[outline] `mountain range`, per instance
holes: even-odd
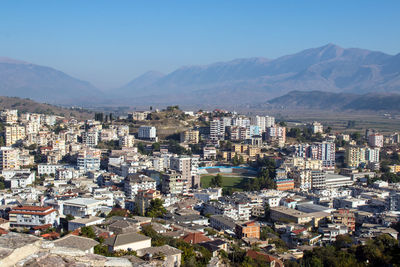
[[[42,66],[7,58],[0,58],[0,95],[4,96],[28,98],[47,103],[66,104],[83,104],[92,103],[96,101],[101,101],[100,95],[103,93],[88,82],[79,80],[53,68]]]
[[[393,56],[384,53],[354,48],[347,49],[331,44],[316,48],[308,49],[292,55],[285,56],[275,59],[258,58],[240,59],[203,66],[193,66],[183,67],[165,75],[158,73],[146,73],[114,92],[117,96],[119,92],[128,97],[133,95],[138,99],[148,101],[152,98],[161,99],[167,102],[173,100],[179,100],[183,103],[227,103],[232,104],[261,102],[284,94],[293,90],[306,91],[316,90],[337,93],[341,92],[361,94],[366,93],[400,92],[400,54]]]
[[[348,111],[352,110],[359,111],[395,111],[400,112],[400,94],[392,93],[370,93],[359,95],[360,94],[342,93],[334,93],[318,91],[293,91],[281,96],[273,99],[266,102],[265,105],[271,108],[271,107],[279,109],[289,109],[293,110],[297,109],[310,110],[321,110],[344,111]]]
[[[202,66],[185,66],[167,74],[153,71],[143,74],[120,88],[102,92],[89,83],[71,77],[64,73],[51,68],[8,59],[0,59],[0,95],[27,97],[44,102],[63,104],[93,104],[106,103],[110,105],[135,105],[144,104],[161,105],[174,104],[197,105],[229,105],[261,103],[292,91],[320,91],[334,93],[359,94],[378,93],[400,93],[400,54],[390,55],[380,52],[354,48],[346,49],[333,44],[329,44],[321,47],[308,49],[295,54],[283,56],[276,59],[269,59],[260,57],[254,58],[239,59]]]

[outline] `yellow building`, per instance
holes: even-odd
[[[0,169],[4,170],[9,169],[20,169],[18,155],[18,150],[14,149],[10,147],[1,147],[0,150]]]
[[[194,130],[190,129],[190,130],[185,131],[180,134],[180,139],[181,143],[184,143],[195,144],[199,143],[199,132],[198,130]]]
[[[18,125],[13,125],[9,126],[6,126],[5,129],[5,138],[6,146],[11,146],[19,141],[24,139],[26,135],[25,131],[25,127]]]
[[[390,165],[389,167],[391,172],[394,173],[399,173],[400,171],[400,165]]]
[[[359,164],[363,162],[365,162],[365,149],[360,147],[348,147],[347,149],[346,147],[345,159],[346,165],[351,168],[358,168]]]

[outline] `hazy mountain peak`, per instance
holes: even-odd
[[[30,64],[30,63],[14,59],[6,57],[0,57],[0,63],[16,64]]]
[[[0,58],[0,95],[7,96],[13,96],[25,98],[30,98],[34,100],[50,103],[65,104],[76,104],[89,103],[100,100],[101,92],[88,82],[74,78],[62,72],[52,68],[38,65],[8,58]]]

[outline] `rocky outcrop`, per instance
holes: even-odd
[[[11,266],[26,267],[60,267],[69,266],[77,267],[92,266],[119,266],[123,267],[134,266],[156,266],[152,264],[144,262],[139,264],[138,263],[134,263],[128,258],[107,257],[95,254],[87,253],[81,250],[73,248],[55,247],[53,242],[44,240],[34,236],[30,235],[11,232],[0,237],[0,266],[5,267]]]

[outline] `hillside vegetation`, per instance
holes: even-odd
[[[93,118],[94,115],[92,111],[81,109],[65,108],[43,103],[39,103],[29,99],[25,98],[12,97],[0,96],[0,109],[18,109],[22,113],[30,112],[31,113],[50,114],[54,115],[63,116],[67,118],[71,117],[75,117],[79,119],[88,119]]]

